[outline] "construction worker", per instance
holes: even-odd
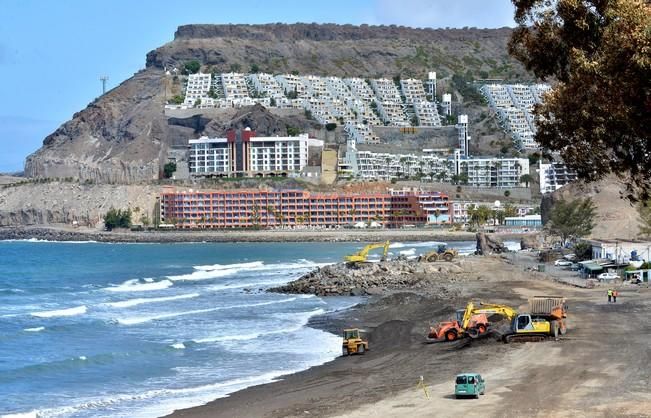
[[[612,291],[613,303],[616,303],[617,298],[618,294],[618,291],[616,290],[614,290]]]
[[[607,292],[608,303],[610,303],[612,298],[613,292],[612,294],[613,290],[612,289],[608,289]]]

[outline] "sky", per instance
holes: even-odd
[[[306,22],[352,24],[390,24],[431,28],[462,27],[495,28],[514,25],[511,0],[330,0],[326,2],[258,0],[223,1],[219,0],[187,0],[183,1],[155,0],[113,0],[104,2],[83,0],[52,1],[44,0],[0,0],[3,19],[0,30],[0,172],[22,171],[25,157],[39,148],[44,138],[101,94],[100,76],[108,76],[107,88],[112,88],[144,67],[146,53],[172,40],[175,29],[180,25],[194,23],[285,23]]]

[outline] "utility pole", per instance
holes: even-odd
[[[108,81],[109,77],[107,76],[102,76],[99,78],[102,84],[102,94],[103,96],[106,92],[106,82]]]

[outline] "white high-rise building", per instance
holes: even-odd
[[[206,97],[211,87],[211,74],[196,73],[188,75],[185,97],[184,104],[191,106],[195,104],[198,99],[202,99]]]
[[[469,134],[468,123],[468,115],[458,115],[458,122],[456,126],[458,133],[458,146],[462,156],[467,158],[469,155],[469,144],[471,137]]]

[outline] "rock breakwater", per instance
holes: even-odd
[[[465,272],[461,265],[464,261],[430,263],[413,260],[399,260],[374,263],[368,263],[352,266],[342,263],[319,268],[286,285],[270,289],[271,292],[300,294],[313,294],[321,296],[339,296],[343,295],[360,296],[379,294],[391,290],[427,288],[443,282],[448,283],[456,281],[458,275]]]

